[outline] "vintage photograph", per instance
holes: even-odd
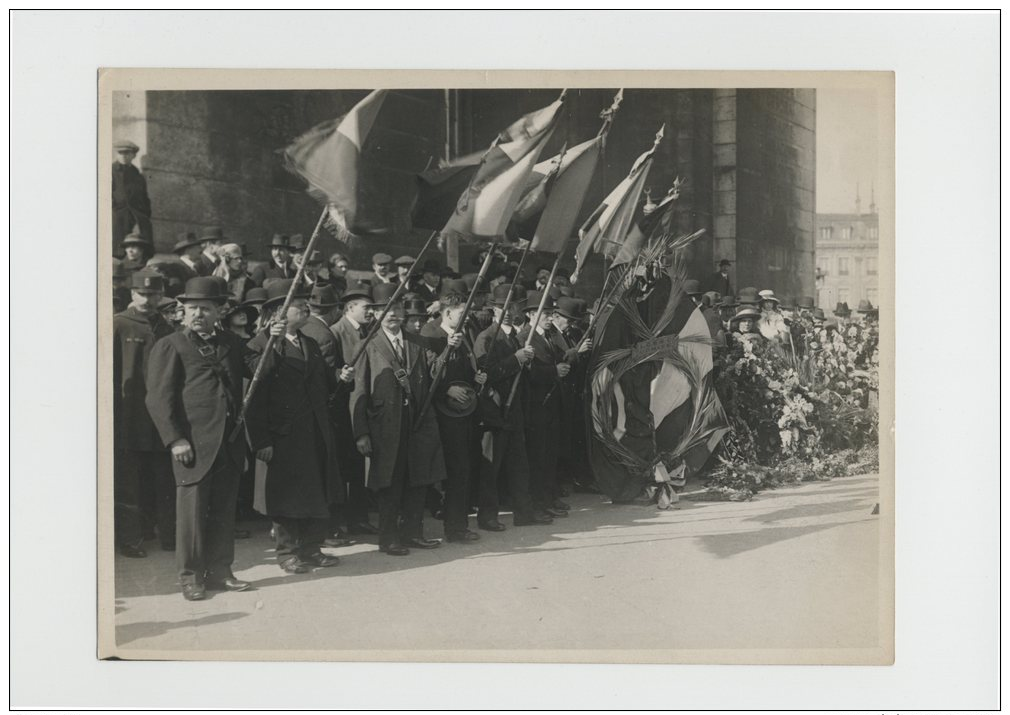
[[[98,394],[99,656],[126,659],[496,661],[874,664],[893,663],[893,353],[894,96],[891,73],[443,72],[297,72],[115,69],[99,73]]]

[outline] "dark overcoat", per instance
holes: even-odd
[[[131,307],[113,316],[113,365],[115,444],[117,448],[148,452],[166,450],[146,406],[146,371],[152,348],[158,340],[174,333],[172,326],[157,312],[148,316]]]
[[[317,344],[325,361],[332,372],[336,375],[344,365],[343,354],[340,342],[333,334],[329,326],[319,317],[312,314],[300,331],[312,338]]]
[[[146,380],[147,395],[145,404],[165,446],[179,439],[187,439],[195,451],[195,460],[188,467],[173,459],[173,467],[177,485],[183,486],[199,482],[206,476],[223,444],[229,439],[242,404],[243,377],[248,375],[245,358],[247,350],[244,340],[227,331],[217,331],[216,346],[209,345],[188,327],[157,341],[151,351]],[[246,441],[239,436],[227,443],[227,449],[237,469],[245,462]]]
[[[548,338],[535,331],[530,344],[534,351],[534,357],[527,367],[527,388],[523,391],[525,423],[529,429],[559,429],[561,414],[561,392],[560,379],[557,373],[557,365],[562,357]],[[520,340],[524,343],[531,330],[528,325],[520,334]]]
[[[262,370],[262,381],[249,407],[246,425],[253,451],[273,447],[273,456],[267,467],[265,490],[266,511],[267,515],[297,518],[329,518],[328,504],[344,502],[344,492],[336,457],[336,446],[328,412],[329,396],[336,388],[334,376],[314,340],[299,331],[300,348],[283,337],[278,338]],[[254,370],[265,349],[269,336],[264,330],[249,341],[249,369]]]
[[[509,335],[503,326],[496,334],[494,323],[482,331],[477,337],[474,343],[474,353],[480,368],[487,374],[486,389],[503,410],[516,375],[521,373],[522,368],[514,353],[523,346],[514,327]],[[504,421],[504,426],[510,429],[521,429],[523,425],[523,411],[520,395],[526,378],[522,375],[515,400]],[[495,428],[502,426],[500,419]]]
[[[394,374],[401,366],[384,331],[380,329],[379,333],[366,347],[360,361],[356,366],[355,387],[350,399],[350,404],[354,437],[370,436],[372,451],[365,485],[372,489],[381,489],[391,485],[398,452],[403,411],[407,410],[408,456],[409,485],[416,486],[434,484],[446,478],[445,465],[436,415],[433,408],[429,408],[417,430],[413,428],[419,412],[426,399],[430,381],[429,364],[421,345],[410,341],[414,337],[403,330],[405,357],[402,367],[407,373],[411,393],[408,397]]]
[[[148,240],[152,240],[151,205],[145,179],[137,167],[115,162],[112,167],[113,242],[117,249],[125,237],[136,226],[141,236]]]

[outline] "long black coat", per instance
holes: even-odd
[[[521,373],[522,368],[514,353],[523,346],[518,337],[518,332],[513,328],[510,337],[503,326],[495,337],[495,327],[493,323],[480,333],[474,343],[474,351],[479,367],[487,374],[486,391],[495,398],[503,411],[516,375]],[[526,377],[521,375],[516,397],[504,423],[508,429],[523,428],[523,414],[521,394]]]
[[[403,367],[407,372],[411,395],[406,406],[404,390],[395,376],[400,364],[385,333],[381,332],[367,345],[360,361],[356,366],[355,385],[350,401],[353,430],[356,439],[364,435],[370,436],[373,451],[365,484],[373,490],[391,486],[398,451],[403,410],[408,410],[407,428],[411,430],[408,439],[408,458],[409,482],[411,486],[421,486],[441,482],[446,476],[444,458],[436,416],[433,408],[429,409],[417,430],[412,430],[420,409],[426,400],[430,381],[429,364],[421,345],[409,341],[415,337],[402,330],[406,355]]]
[[[127,234],[136,226],[140,234],[148,240],[152,240],[151,205],[148,195],[146,181],[140,171],[134,165],[126,165],[116,162],[112,168],[113,241],[117,249]]]
[[[249,407],[247,425],[251,446],[255,452],[268,446],[273,448],[273,455],[266,472],[266,511],[268,515],[298,518],[329,518],[328,504],[343,502],[344,492],[336,458],[336,448],[328,411],[328,397],[336,388],[333,372],[326,363],[315,341],[299,331],[300,349],[283,337],[277,340],[262,371],[262,381]],[[249,341],[249,369],[254,370],[266,347],[269,335],[263,331]]]
[[[158,340],[151,351],[146,380],[147,395],[145,403],[164,444],[168,445],[179,439],[188,439],[195,452],[195,461],[188,467],[173,459],[173,468],[177,484],[181,486],[200,482],[208,472],[222,446],[231,435],[242,401],[243,376],[249,376],[246,365],[247,348],[241,338],[229,332],[217,331],[217,347],[208,346],[194,331],[187,328]],[[244,463],[246,446],[243,439],[239,437],[227,443],[229,453],[238,469]]]
[[[153,346],[158,340],[174,333],[172,326],[157,312],[147,316],[131,307],[113,317],[113,364],[115,444],[117,448],[141,451],[164,451],[165,447],[152,420],[145,402],[147,393],[146,382],[147,366]]]
[[[534,348],[534,358],[527,367],[527,387],[522,394],[524,402],[524,414],[527,427],[537,429],[557,429],[561,419],[561,390],[560,379],[557,373],[557,365],[563,356],[545,336],[534,332],[530,345]],[[520,335],[520,340],[524,343],[531,329],[527,325]]]

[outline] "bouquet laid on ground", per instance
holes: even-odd
[[[716,389],[732,428],[716,457],[717,465],[709,474],[709,495],[732,499],[746,499],[762,488],[784,483],[830,478],[858,470],[871,471],[876,468],[878,418],[875,399],[878,383],[877,328],[873,322],[856,320],[824,328],[802,318],[792,321],[792,342],[788,350],[756,336],[729,335],[727,349],[721,353],[716,366]]]

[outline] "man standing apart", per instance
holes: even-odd
[[[220,280],[210,277],[199,277],[188,280],[185,292],[177,298],[184,306],[184,329],[158,341],[151,353],[148,371],[146,405],[165,445],[171,449],[176,486],[176,558],[183,595],[188,600],[202,600],[207,588],[241,591],[250,586],[233,575],[235,514],[240,472],[244,462],[245,443],[240,434],[231,439],[242,402],[242,379],[246,374],[246,345],[237,335],[216,329],[227,295]],[[284,326],[280,323],[270,329],[280,336]]]
[[[163,550],[175,550],[175,490],[170,458],[159,436],[145,403],[147,369],[152,349],[157,341],[175,332],[158,311],[164,288],[163,278],[152,271],[137,271],[132,275],[131,302],[127,308],[113,317],[113,363],[115,444],[116,541],[120,555],[134,558],[144,557],[141,494],[147,485],[155,495],[155,512],[159,537]]]
[[[142,238],[152,242],[151,204],[147,191],[146,181],[141,173],[133,164],[139,150],[138,146],[130,141],[120,141],[113,144],[117,154],[117,159],[112,168],[113,234],[113,246],[118,246],[125,237],[135,226]]]
[[[445,479],[445,466],[436,418],[429,410],[416,428],[414,424],[426,399],[430,380],[429,366],[423,348],[407,339],[407,335],[401,328],[404,318],[402,305],[396,304],[386,313],[378,335],[365,348],[361,363],[356,366],[355,388],[350,400],[354,434],[359,452],[371,460],[366,479],[367,486],[376,491],[379,508],[379,549],[392,556],[407,556],[411,547],[424,549],[437,548],[441,541],[423,538],[423,512],[426,487]],[[373,293],[373,309],[386,307],[397,286],[389,283],[376,286]]]

